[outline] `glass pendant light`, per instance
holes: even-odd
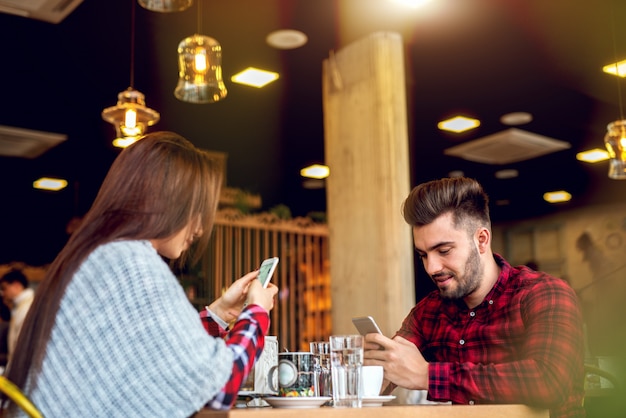
[[[218,41],[208,36],[200,35],[202,18],[201,1],[197,2],[197,33],[181,41],[178,46],[179,80],[174,92],[175,97],[182,101],[198,104],[218,102],[226,97],[227,91],[223,80],[221,62],[222,48]]]
[[[155,124],[159,121],[160,117],[158,112],[145,106],[145,95],[133,88],[134,74],[134,55],[135,13],[135,4],[133,0],[132,5],[132,10],[130,68],[130,87],[118,94],[118,100],[116,106],[109,107],[103,110],[101,115],[104,120],[114,125],[116,129],[117,136],[113,143],[114,146],[124,148],[133,143],[145,135],[147,127]]]
[[[192,0],[138,0],[139,4],[146,9],[157,12],[177,12],[185,10],[192,5]]]
[[[193,103],[213,103],[226,98],[227,92],[222,76],[221,59],[221,46],[214,38],[196,34],[181,41],[178,47],[179,67],[179,80],[174,92],[175,97],[182,101]]]
[[[610,123],[607,127],[607,132],[604,139],[605,145],[610,157],[608,177],[612,179],[622,180],[626,180],[626,120],[622,119]]]
[[[117,137],[113,142],[115,146],[123,148],[135,142],[145,135],[146,128],[155,124],[159,121],[160,117],[158,112],[145,106],[145,95],[129,86],[128,89],[118,94],[118,98],[117,105],[104,109],[102,113],[102,118],[106,121],[114,125],[116,129]]]

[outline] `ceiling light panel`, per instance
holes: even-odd
[[[231,80],[235,83],[247,85],[255,87],[260,88],[278,79],[279,75],[278,73],[259,69],[253,67],[249,67],[241,72],[232,76]]]
[[[63,189],[67,186],[68,182],[64,179],[52,178],[47,177],[43,177],[33,182],[33,187],[37,189],[45,190],[58,191]]]
[[[622,61],[617,62],[606,65],[603,68],[603,72],[621,77],[626,77],[626,60],[622,60]]]
[[[571,194],[566,191],[562,190],[557,191],[549,192],[543,194],[543,196],[544,200],[550,203],[558,203],[565,202],[571,200]]]
[[[477,127],[481,124],[479,120],[462,116],[457,116],[448,120],[440,121],[437,126],[441,130],[449,131],[453,132],[458,133],[464,132]]]
[[[308,178],[318,179],[322,179],[328,177],[330,171],[328,166],[318,164],[314,164],[304,168],[300,172],[301,176]]]
[[[604,161],[610,159],[609,153],[603,149],[596,148],[592,149],[586,151],[580,152],[576,154],[576,159],[583,162],[594,163]]]

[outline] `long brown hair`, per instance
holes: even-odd
[[[18,338],[17,347],[9,364],[6,376],[19,387],[23,389],[28,377],[36,384],[36,378],[40,370],[59,306],[66,289],[78,267],[95,248],[105,243],[122,239],[154,239],[171,237],[199,215],[204,233],[195,247],[197,260],[208,244],[218,202],[222,178],[220,167],[212,161],[207,153],[198,149],[180,135],[170,132],[156,132],[147,135],[139,141],[122,151],[113,163],[90,210],[51,265],[44,279],[39,286],[34,300]]]

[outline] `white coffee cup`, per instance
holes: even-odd
[[[362,397],[367,398],[376,397],[380,395],[381,388],[383,383],[384,371],[383,366],[362,366],[361,379]]]

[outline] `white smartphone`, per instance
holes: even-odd
[[[373,318],[374,317],[368,316],[362,317],[355,317],[351,319],[353,323],[361,335],[365,335],[371,333],[376,333],[383,334]]]
[[[261,282],[265,289],[269,283],[279,261],[279,257],[273,257],[267,259],[262,262],[259,269],[258,278]]]

